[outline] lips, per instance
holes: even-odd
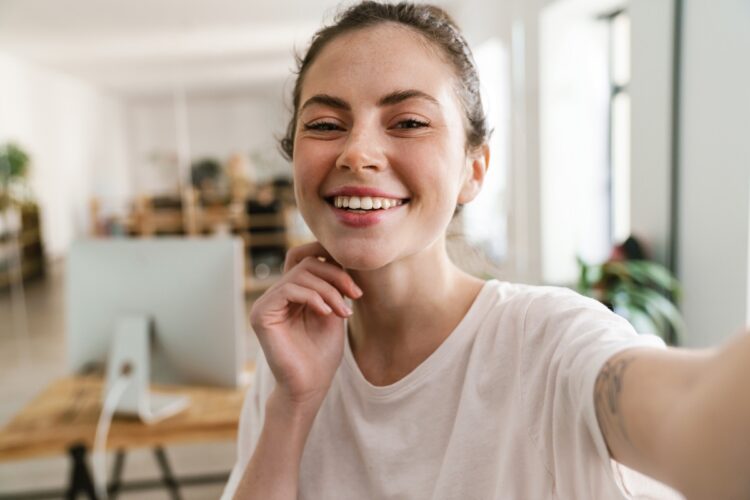
[[[363,228],[376,225],[399,213],[409,201],[408,197],[381,189],[365,186],[344,186],[330,190],[325,193],[324,197],[338,222],[352,228]]]
[[[360,228],[369,227],[383,222],[401,212],[405,205],[402,204],[386,210],[353,210],[346,208],[338,208],[332,205],[329,205],[337,220],[344,225],[355,228]]]

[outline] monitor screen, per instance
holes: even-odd
[[[75,243],[69,257],[67,271],[67,339],[69,367],[77,373],[105,364],[117,322],[122,318],[140,315],[147,317],[151,325],[151,380],[156,383],[234,387],[238,386],[246,358],[245,348],[246,316],[245,311],[243,246],[241,240],[234,238],[159,238],[155,239],[88,240]]]

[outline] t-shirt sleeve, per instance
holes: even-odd
[[[524,407],[527,412],[530,439],[539,450],[554,481],[558,498],[665,499],[680,498],[674,491],[648,477],[626,468],[611,459],[596,417],[594,401],[594,386],[599,372],[608,359],[619,352],[635,347],[665,348],[664,342],[654,335],[638,334],[628,322],[597,301],[565,288],[540,286],[538,294],[530,298],[526,311],[520,375]]]
[[[266,361],[263,351],[259,347],[255,362],[255,370],[252,383],[246,394],[241,412],[238,435],[237,461],[232,470],[229,479],[220,500],[229,500],[233,497],[241,478],[257,444],[265,417],[265,403],[275,381]]]

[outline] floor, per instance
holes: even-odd
[[[20,294],[13,294],[6,291],[0,293],[0,427],[17,411],[56,378],[66,374],[64,321],[65,299],[64,264],[58,263],[52,266],[46,278],[28,284],[24,290],[26,314],[19,314]],[[0,495],[32,489],[49,489],[62,488],[67,484],[68,462],[65,456],[14,462],[0,462]],[[235,460],[235,442],[218,442],[209,444],[173,446],[166,449],[175,475],[229,472]],[[123,479],[150,479],[158,477],[158,470],[151,450],[135,450],[128,454]],[[223,489],[222,485],[186,486],[182,491],[184,499],[217,499]],[[146,492],[122,493],[119,498],[153,500],[171,498],[164,489]],[[258,344],[250,338],[248,352],[253,353]]]

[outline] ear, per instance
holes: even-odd
[[[468,155],[467,154],[465,172],[458,198],[458,204],[464,204],[474,199],[480,191],[483,184],[486,173],[489,166],[490,154],[489,146],[484,144]]]

